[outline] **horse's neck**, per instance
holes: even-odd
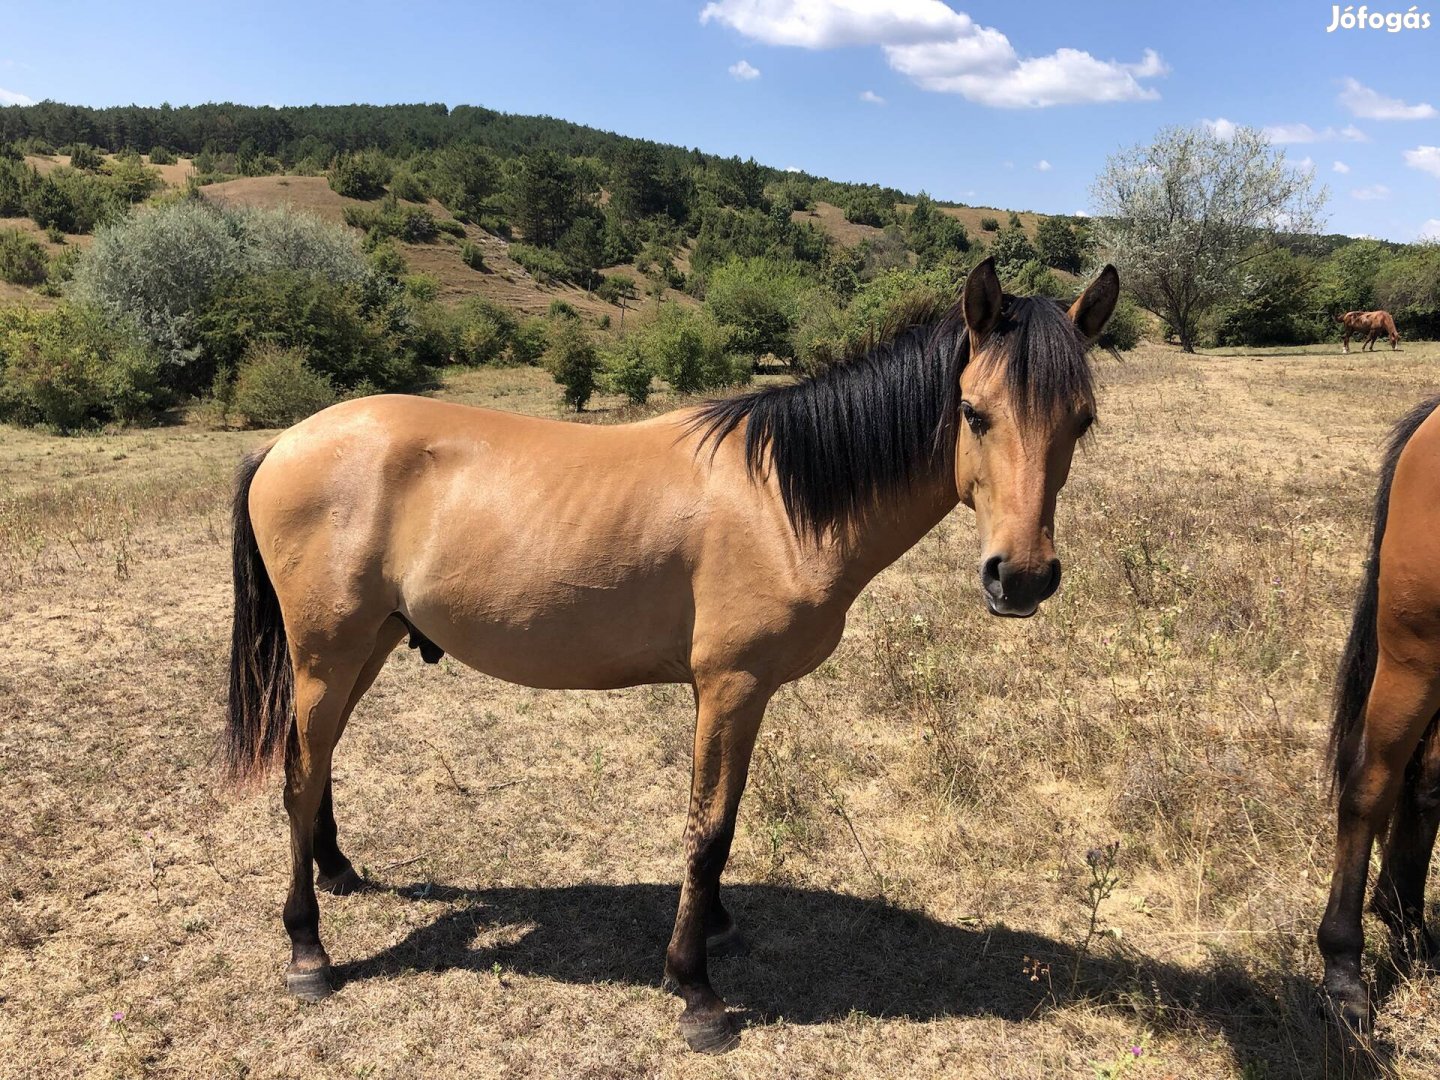
[[[855,596],[875,576],[900,558],[934,528],[959,502],[953,473],[947,469],[917,480],[907,491],[889,496],[862,518],[827,536],[820,547],[834,577],[836,589]]]

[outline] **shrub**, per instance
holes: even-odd
[[[312,217],[291,212],[220,208],[203,202],[181,201],[140,212],[101,230],[75,272],[75,297],[103,311],[113,323],[131,322],[171,366],[177,388],[195,393],[209,386],[219,362],[237,363],[249,332],[266,329],[263,314],[254,312],[259,324],[236,328],[242,343],[226,345],[219,355],[205,351],[217,347],[217,338],[202,335],[200,323],[221,293],[233,290],[237,281],[279,274],[322,281],[335,288],[358,293],[371,286],[372,272],[350,233]]]
[[[579,319],[558,319],[551,329],[549,345],[544,355],[544,364],[555,380],[563,387],[565,401],[577,411],[582,411],[594,393],[600,366],[596,351],[588,333]]]
[[[438,278],[428,274],[420,273],[407,276],[402,283],[408,296],[423,302],[433,302],[439,297],[441,284]]]
[[[367,200],[377,198],[383,194],[392,174],[389,162],[380,155],[372,152],[364,152],[359,154],[338,156],[328,173],[328,181],[331,189],[343,196]]]
[[[483,271],[485,267],[482,249],[478,244],[467,240],[461,245],[461,259],[469,267],[477,271]]]
[[[643,405],[648,399],[655,373],[653,364],[645,354],[637,335],[633,335],[606,351],[604,358],[604,381],[607,388],[612,392],[624,395],[631,404]]]
[[[732,331],[730,345],[736,351],[754,357],[770,354],[784,358],[793,356],[792,334],[798,317],[801,297],[815,285],[792,264],[765,258],[734,259],[712,272],[706,284],[705,305],[716,321]]]
[[[456,361],[471,365],[482,365],[496,362],[514,342],[518,327],[515,317],[508,309],[483,298],[473,297],[463,302],[456,311]]]
[[[1029,260],[1020,266],[1015,275],[1005,281],[1006,290],[1019,295],[1035,295],[1056,298],[1066,295],[1069,291],[1043,262],[1036,260]]]
[[[162,180],[157,170],[145,166],[137,158],[113,162],[107,169],[110,183],[119,198],[130,204],[142,202],[162,186]]]
[[[410,243],[423,243],[434,239],[440,232],[438,224],[430,209],[422,207],[406,207],[401,210],[398,226],[398,234],[401,239]]]
[[[462,239],[467,236],[464,226],[458,220],[444,219],[435,219],[435,226],[438,231]]]
[[[980,219],[980,228],[986,232],[997,232],[1000,228],[998,218],[991,216],[985,216]]]
[[[166,147],[157,145],[150,150],[148,157],[149,163],[154,166],[171,165],[178,163],[177,155]]]
[[[62,432],[112,422],[130,423],[148,419],[170,400],[158,357],[133,336],[109,326],[100,314],[67,304],[46,312],[23,309],[0,312],[0,418],[24,424],[47,424]]]
[[[731,353],[732,332],[707,313],[684,308],[673,301],[662,305],[655,319],[631,336],[653,365],[655,371],[679,393],[693,394],[722,388],[749,381],[752,366],[748,357]]]
[[[512,363],[530,365],[538,363],[546,350],[548,341],[548,329],[545,320],[540,318],[531,318],[520,321],[510,341],[510,355]]]
[[[1036,230],[1035,246],[1040,260],[1050,267],[1074,273],[1081,269],[1083,254],[1081,242],[1070,222],[1060,217],[1048,217],[1040,220]]]
[[[874,341],[890,337],[907,326],[951,307],[960,289],[954,273],[946,267],[926,271],[891,269],[860,286],[848,307],[843,308],[830,296],[820,293],[807,297],[794,335],[799,366],[813,373],[865,350]]]
[[[407,261],[393,243],[385,242],[374,247],[369,256],[370,265],[377,274],[389,280],[398,281],[408,274],[409,269]]]
[[[98,177],[68,168],[58,168],[43,177],[37,177],[25,196],[25,212],[42,228],[54,227],[71,234],[88,233],[98,226],[123,215],[123,206],[111,185]]]
[[[0,217],[10,217],[26,215],[29,192],[39,181],[38,171],[20,161],[5,158],[0,160]]]
[[[1146,316],[1130,296],[1122,294],[1103,332],[1097,342],[1100,347],[1122,352],[1131,350],[1140,344],[1148,324]]]
[[[559,298],[553,298],[548,307],[547,314],[551,319],[563,318],[574,319],[579,319],[579,312],[568,302]]]
[[[407,168],[403,168],[396,171],[391,178],[389,187],[390,193],[397,199],[415,203],[422,203],[426,201],[428,196],[423,184],[417,176]]]
[[[47,240],[56,245],[62,245],[66,243],[65,233],[52,225],[46,229],[45,233]]]
[[[24,286],[40,285],[48,279],[48,260],[45,248],[31,236],[16,229],[0,229],[0,278],[9,283]]]
[[[557,253],[552,250],[521,243],[514,243],[509,246],[508,256],[530,273],[540,284],[552,284],[568,280],[570,269],[565,260]]]
[[[101,169],[104,164],[104,159],[98,151],[86,144],[75,144],[69,148],[70,166],[75,169],[93,172]]]
[[[285,427],[334,403],[338,399],[334,387],[326,376],[308,367],[302,350],[261,343],[247,352],[237,373],[232,400],[233,405],[251,427]]]

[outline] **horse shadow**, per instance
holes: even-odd
[[[1130,1011],[1138,1030],[1197,1030],[1229,1044],[1239,1070],[1269,1077],[1366,1074],[1389,1059],[1386,1047],[1336,1038],[1319,1014],[1313,983],[1306,972],[1281,973],[1261,986],[1240,965],[1216,959],[1206,972],[1182,967],[1116,947],[1081,952],[1078,944],[1000,925],[953,925],[884,901],[778,885],[742,884],[725,888],[725,902],[753,947],[749,957],[711,960],[711,977],[717,989],[747,1022],[827,1023],[858,1014],[923,1021],[956,1016],[989,1017],[1020,1024],[1071,1002]],[[422,882],[387,889],[413,902],[444,904],[445,911],[395,944],[370,957],[335,966],[337,983],[443,970],[506,971],[578,984],[614,983],[657,988],[679,890],[658,884],[464,889]]]

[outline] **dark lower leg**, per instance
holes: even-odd
[[[1425,885],[1440,820],[1440,746],[1432,733],[1423,746],[1420,760],[1413,763],[1408,771],[1384,852],[1372,908],[1392,932],[1395,957],[1402,965],[1416,960],[1429,961],[1437,955],[1437,945],[1424,926]]]
[[[733,813],[728,823],[707,834],[687,834],[687,872],[672,938],[666,954],[666,974],[686,1006],[680,1022],[681,1031],[692,1049],[704,1052],[719,1052],[734,1046],[736,1037],[727,1015],[725,1004],[709,983],[707,959],[707,937],[718,912],[730,924],[718,897],[719,880],[733,833]]]
[[[329,992],[329,958],[321,942],[319,930],[319,910],[314,883],[314,835],[319,806],[326,782],[311,762],[309,766],[292,762],[289,768],[285,797],[291,825],[292,879],[283,911],[283,921],[292,944],[292,955],[287,974],[287,984],[292,993],[309,1000],[319,999]]]
[[[1317,934],[1317,941],[1324,960],[1324,988],[1335,1010],[1344,1021],[1358,1028],[1369,1021],[1368,995],[1361,973],[1361,954],[1363,947],[1362,912],[1373,834],[1365,820],[1359,815],[1346,811],[1343,798],[1337,842],[1335,866],[1328,905]]]
[[[316,820],[314,835],[314,858],[318,873],[316,886],[337,895],[346,895],[362,885],[363,881],[354,869],[352,863],[343,853],[338,844],[338,831],[334,815],[332,795],[332,781],[327,781]]]

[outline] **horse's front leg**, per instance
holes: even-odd
[[[687,863],[674,930],[666,953],[666,975],[686,1004],[678,1025],[690,1048],[704,1053],[724,1053],[738,1044],[738,1037],[723,1001],[710,985],[707,967],[707,937],[715,937],[717,948],[734,928],[719,901],[719,880],[729,855],[739,802],[747,779],[749,764],[762,716],[772,690],[759,684],[751,674],[738,672],[696,679],[697,711],[690,806],[685,834]]]

